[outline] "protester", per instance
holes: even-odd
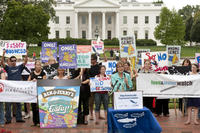
[[[81,70],[80,74],[81,84],[80,88],[79,103],[78,111],[79,113],[78,112],[79,116],[82,112],[82,104],[83,106],[83,110],[84,122],[83,124],[87,125],[88,123],[89,107],[89,101],[90,93],[89,78],[88,69],[84,68],[82,69]]]
[[[188,98],[187,106],[187,110],[188,114],[187,121],[184,123],[187,125],[191,123],[192,115],[191,117],[192,113],[191,115],[192,112],[192,109],[194,109],[194,123],[195,125],[199,125],[199,122],[197,121],[198,119],[198,109],[200,106],[200,98]],[[190,75],[198,75],[199,69],[197,64],[192,64]]]
[[[123,63],[119,61],[116,65],[117,71],[117,72],[111,75],[111,80],[113,87],[114,91],[124,91],[131,90],[133,86],[130,75],[129,74],[124,72],[124,65]]]
[[[143,68],[138,70],[138,73],[154,73],[152,69],[151,71],[151,64],[150,60],[146,59],[148,60],[144,60],[144,67]],[[148,108],[153,112],[154,112],[153,107],[154,102],[152,101],[154,101],[154,97],[143,97],[143,105]]]
[[[30,77],[29,75],[28,81],[35,81],[43,79],[46,79],[46,75],[42,69],[42,65],[40,61],[38,60],[36,60],[35,65],[35,70],[31,72]],[[34,125],[32,126],[39,126],[39,121],[40,123],[39,118],[39,111],[38,104],[36,103],[31,103],[32,110],[33,116],[33,121]]]
[[[1,63],[4,68],[6,71],[8,75],[7,79],[10,80],[22,80],[22,78],[21,74],[24,68],[27,63],[28,59],[28,57],[26,54],[24,61],[24,63],[20,65],[16,66],[16,64],[17,58],[15,56],[11,56],[10,59],[10,66],[6,65],[5,66],[4,60],[5,52],[7,51],[3,50],[3,54],[2,56]],[[11,122],[12,119],[11,114],[11,103],[7,102],[6,104],[5,102],[6,108],[6,124],[12,123]],[[21,103],[16,103],[17,106],[16,111],[16,122],[24,122],[26,121],[22,120]],[[28,55],[28,52],[27,53]]]
[[[2,102],[0,102],[0,127],[2,127],[3,128],[5,123],[4,116],[4,103]],[[0,67],[0,79],[2,80],[6,80],[6,79],[5,70],[4,72],[3,68]]]
[[[120,55],[119,51],[116,51],[115,54],[116,58],[115,56],[117,62],[118,60],[119,62],[119,53]]]
[[[107,120],[107,112],[109,99],[108,98],[108,92],[106,91],[98,91],[100,92],[96,92],[94,95],[95,103],[95,108],[96,122],[97,126],[99,123],[100,111],[101,103],[102,101],[104,108],[105,120]],[[95,76],[96,77],[102,78],[107,77],[105,73],[106,71],[106,67],[104,66],[100,66],[100,74]]]
[[[113,57],[114,52],[112,48],[110,51],[110,57],[113,58]]]
[[[63,69],[58,68],[57,71],[57,76],[56,76],[52,79],[69,79],[69,77],[65,76],[65,70]]]
[[[130,74],[132,80],[133,78],[138,76],[137,73],[137,72],[134,68],[132,72],[131,70],[131,66],[129,62],[127,60],[124,64],[124,72],[128,73],[129,74]],[[134,73],[133,74],[133,72],[134,72]]]

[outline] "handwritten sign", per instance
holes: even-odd
[[[90,68],[91,64],[91,46],[89,45],[77,45],[77,67],[80,68]]]
[[[41,58],[42,62],[48,62],[48,61],[50,57],[54,57],[55,60],[57,60],[57,42],[42,42],[42,49]]]
[[[114,92],[114,108],[115,110],[120,109],[120,110],[123,109],[142,109],[143,107],[143,102],[142,91],[137,91],[135,92]]]
[[[104,49],[104,42],[100,40],[93,40],[91,41],[92,49],[92,53],[97,53],[102,54]]]
[[[106,68],[106,75],[112,75],[114,71],[115,73],[116,69],[116,66],[117,62],[115,61],[106,61],[108,62],[103,62],[102,65],[104,65]]]
[[[170,66],[175,65],[179,65],[180,58],[181,54],[181,46],[168,46],[167,45],[166,50],[168,54],[168,65]]]
[[[128,37],[121,37],[120,40],[120,56],[123,57],[132,57],[136,56],[136,45],[134,36],[130,36]]]
[[[155,71],[156,72],[160,72],[168,70],[168,56],[167,52],[149,52],[147,53],[142,53],[142,67],[144,67],[144,60],[146,59],[150,60],[151,64],[151,69]]]
[[[108,77],[99,78],[101,77],[90,78],[90,85],[91,83],[90,88],[91,92],[106,91],[111,91],[111,78],[107,76]]]
[[[76,68],[77,68],[77,50],[76,45],[59,45],[59,67],[63,69]]]
[[[137,49],[137,53],[136,66],[137,70],[138,69],[142,67],[142,57],[141,57],[143,52],[144,53],[150,52],[150,49]]]

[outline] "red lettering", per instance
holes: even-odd
[[[150,56],[150,53],[146,53],[146,55],[147,55],[149,60],[155,60],[156,55],[154,55]]]

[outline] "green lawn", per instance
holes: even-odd
[[[185,47],[187,46],[181,48],[181,58],[186,58],[186,57],[190,58],[194,58],[195,57],[195,53],[200,53],[200,49],[199,45],[197,48],[197,46]],[[152,52],[157,51],[165,51],[166,49],[166,47],[164,46],[137,46],[137,49],[151,49]],[[41,50],[41,47],[39,46],[37,47],[29,47],[29,56],[32,57],[32,53],[35,52],[36,52],[36,56],[39,57],[39,54]],[[105,46],[105,48],[119,48],[116,46]],[[110,56],[109,51],[106,51],[106,56],[108,57]]]

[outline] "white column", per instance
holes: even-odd
[[[105,28],[106,30],[105,25],[105,12],[102,12],[102,38],[104,41],[105,37]]]
[[[78,38],[78,13],[79,12],[75,11],[75,21],[74,25],[75,23],[74,30],[75,30],[74,33],[74,38]]]
[[[116,19],[115,23],[116,21],[115,30],[116,34],[116,38],[119,38],[119,12],[117,10],[116,15]]]
[[[89,25],[88,30],[88,39],[92,39],[92,12],[87,12],[89,13],[88,22],[88,27]]]

